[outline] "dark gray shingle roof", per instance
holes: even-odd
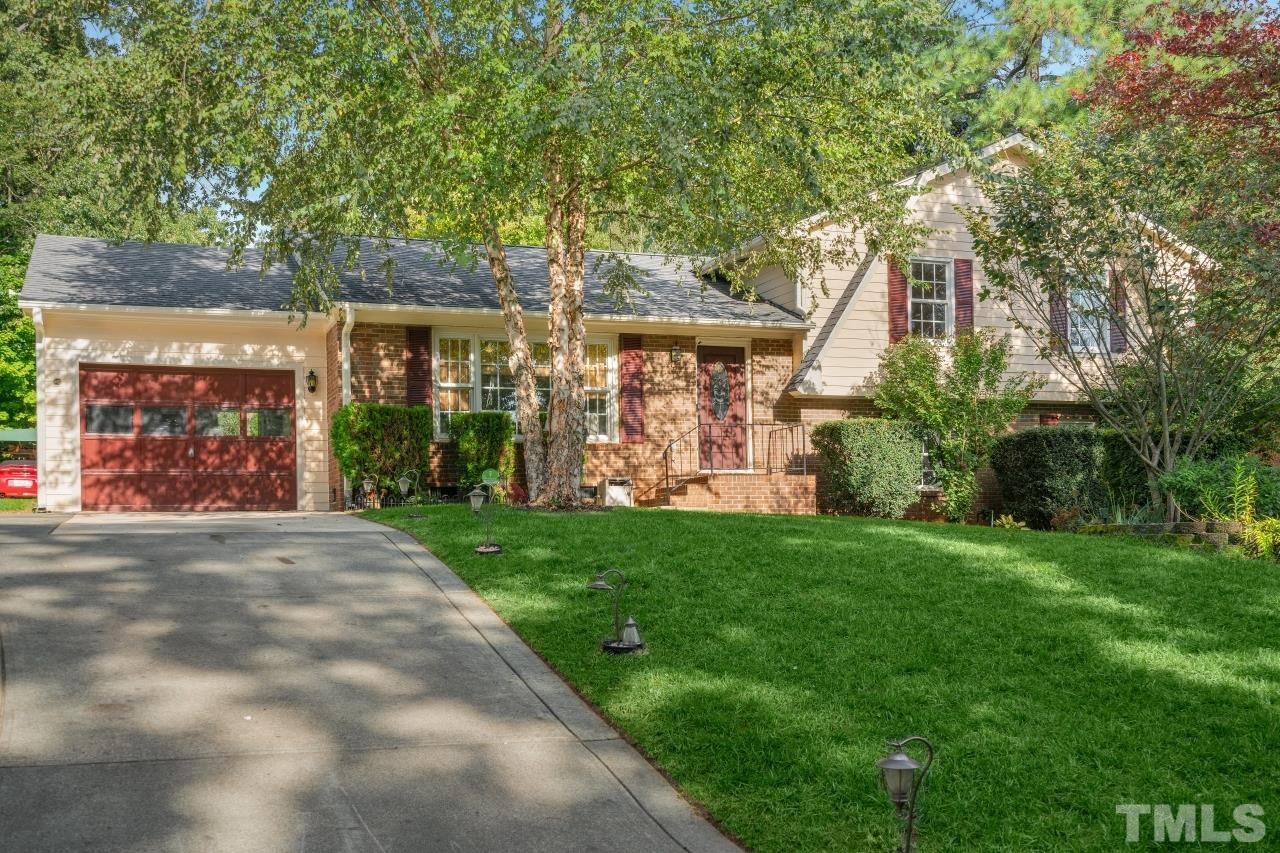
[[[286,303],[292,287],[293,264],[279,263],[260,276],[261,252],[246,250],[242,267],[228,269],[226,250],[192,246],[42,235],[37,238],[20,299],[35,302],[156,307],[280,310]],[[723,287],[705,282],[693,273],[693,258],[630,253],[620,256],[639,272],[638,279],[649,295],[636,297],[633,305],[619,306],[604,293],[604,282],[614,262],[606,253],[589,253],[586,266],[586,309],[589,315],[632,315],[649,319],[756,322],[797,326],[805,324],[800,317],[768,302],[749,303],[729,295]],[[472,267],[453,265],[433,242],[410,240],[393,245],[388,254],[395,260],[394,292],[388,292],[379,264],[385,256],[368,242],[361,255],[365,276],[357,269],[341,274],[341,302],[491,310],[500,308],[488,267],[483,261]],[[530,247],[509,247],[508,256],[525,311],[544,312],[547,308],[547,275],[544,250]]]

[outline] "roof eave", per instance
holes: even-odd
[[[299,313],[265,309],[168,307],[67,302],[19,299],[19,306],[27,315],[35,308],[91,314],[111,315],[115,314],[179,316],[197,318],[240,320],[286,320],[301,317]],[[664,316],[600,313],[586,313],[587,319],[608,322],[769,329],[806,331],[813,326],[803,321],[681,316]],[[463,317],[502,317],[501,309],[357,302],[343,302],[356,310],[374,310],[391,312],[448,314]],[[528,311],[524,316],[543,319],[548,316],[546,312]],[[325,314],[314,312],[308,318],[325,318]]]

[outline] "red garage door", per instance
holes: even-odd
[[[82,508],[89,510],[296,510],[296,456],[293,373],[280,371],[188,370],[111,366],[82,366],[80,373],[80,399]]]

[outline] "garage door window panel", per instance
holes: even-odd
[[[187,407],[175,406],[165,406],[143,405],[141,409],[141,431],[143,435],[155,437],[161,436],[174,437],[179,437],[188,435],[187,424]]]
[[[291,419],[289,410],[280,409],[249,410],[246,414],[246,431],[248,436],[252,438],[285,438],[291,436]]]
[[[198,406],[195,410],[195,428],[197,436],[206,437],[238,437],[242,435],[241,424],[241,413],[239,408]]]
[[[85,432],[89,435],[132,435],[134,431],[134,407],[130,405],[100,404],[87,404],[85,408]]]

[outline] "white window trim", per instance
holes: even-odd
[[[1082,291],[1078,290],[1068,290],[1065,300],[1067,343],[1072,352],[1100,354],[1111,351],[1111,320],[1109,316],[1103,321],[1099,330],[1101,339],[1093,346],[1076,345],[1073,340],[1075,328],[1073,295]],[[1108,269],[1104,274],[1104,283],[1103,292],[1104,306],[1107,306],[1111,298],[1111,274]]]
[[[434,329],[432,335],[432,415],[436,422],[432,437],[438,440],[447,440],[447,435],[439,419],[440,411],[438,404],[440,398],[439,391],[443,389],[455,390],[469,389],[471,409],[474,412],[478,399],[478,359],[476,334],[468,332],[443,332],[437,335]],[[440,368],[441,362],[439,344],[443,339],[466,339],[470,341],[471,383],[443,383],[440,378]]]
[[[906,272],[907,286],[907,316],[908,334],[916,334],[912,328],[912,307],[915,300],[912,294],[912,284],[915,280],[911,274],[911,264],[915,262],[944,264],[946,269],[946,292],[944,308],[945,317],[944,324],[944,334],[942,338],[938,338],[919,336],[924,340],[941,340],[954,334],[955,310],[955,287],[954,258],[937,256],[914,255],[908,259]],[[919,300],[923,303],[937,304],[935,300]]]
[[[432,332],[432,351],[433,415],[438,418],[438,408],[434,405],[438,399],[436,392],[442,388],[467,388],[467,385],[441,384],[439,377],[439,342],[444,339],[470,339],[471,345],[472,381],[470,385],[471,397],[471,411],[485,411],[480,408],[481,390],[480,350],[482,341],[500,341],[507,344],[508,340],[503,330],[482,330],[433,327]],[[616,336],[587,335],[585,344],[602,344],[606,346],[607,418],[608,434],[588,434],[587,443],[616,443],[618,424],[618,348]],[[436,429],[434,440],[446,441],[450,438],[442,430]],[[544,338],[530,338],[530,343],[546,343]],[[522,441],[523,437],[516,434],[515,441]]]

